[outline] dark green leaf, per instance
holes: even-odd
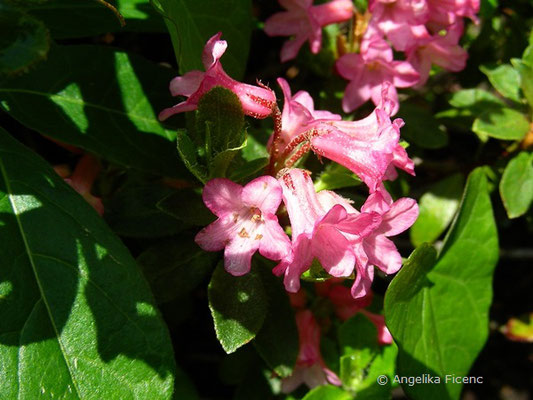
[[[402,104],[398,116],[405,121],[405,125],[401,131],[403,137],[410,142],[424,148],[434,149],[446,146],[448,142],[448,137],[446,132],[442,125],[438,122],[430,111],[423,107],[412,104]]]
[[[417,248],[390,284],[385,297],[385,313],[388,326],[399,348],[398,361],[398,375],[403,376],[420,376],[424,374],[441,378],[441,384],[403,385],[404,390],[412,399],[459,399],[462,384],[445,383],[446,375],[466,376],[473,362],[486,341],[488,334],[488,313],[492,296],[492,274],[498,258],[498,239],[487,187],[487,180],[481,167],[472,172],[468,179],[459,212],[446,238],[438,259],[435,263],[435,252],[427,243]]]
[[[187,228],[187,225],[178,221],[157,207],[158,202],[162,199],[166,198],[175,191],[169,187],[155,184],[143,184],[145,185],[126,186],[117,191],[105,205],[105,212],[104,217],[113,230],[118,234],[122,236],[133,237],[158,237],[169,236],[180,232]]]
[[[472,129],[482,140],[487,137],[491,137],[504,140],[520,140],[526,135],[529,130],[529,122],[522,113],[509,108],[502,108],[498,110],[488,110],[480,115],[474,122]]]
[[[49,35],[48,31],[42,22],[24,13],[16,8],[0,3],[0,74],[15,74],[23,71],[27,71],[30,66],[46,58],[50,45]]]
[[[208,287],[209,306],[214,322],[217,337],[226,353],[231,353],[252,340],[262,327],[268,307],[266,294],[257,271],[253,270],[244,276],[235,277],[226,272],[221,261],[215,270]]]
[[[352,396],[347,392],[340,388],[336,386],[330,385],[326,385],[322,386],[319,386],[310,391],[302,400],[353,400]]]
[[[57,39],[61,39],[93,36],[110,32],[138,31],[143,32],[165,32],[166,30],[163,19],[151,5],[149,0],[106,0],[109,4],[115,5],[127,24],[122,28],[119,19],[111,10],[94,0],[49,0],[40,4],[27,4],[27,0],[22,0],[29,14],[44,22],[50,30],[52,36]]]
[[[157,120],[156,113],[168,103],[170,96],[165,93],[173,74],[171,70],[157,66],[137,56],[103,47],[90,46],[53,47],[46,62],[40,63],[37,69],[21,77],[0,82],[0,106],[25,125],[45,135],[66,143],[77,146],[99,155],[115,163],[172,177],[188,176],[176,153],[174,145],[176,133],[163,127]]]
[[[517,102],[521,101],[519,90],[520,88],[520,76],[517,70],[510,65],[506,64],[498,66],[481,66],[480,69],[489,79],[489,80],[496,90],[503,96]]]
[[[213,222],[216,218],[203,203],[202,197],[200,192],[192,189],[183,189],[174,192],[160,200],[157,204],[157,208],[179,220],[192,225],[205,226]]]
[[[533,158],[531,154],[526,152],[521,152],[509,162],[504,171],[499,188],[501,197],[509,218],[516,218],[526,213],[530,206],[533,200]]]
[[[151,247],[140,255],[137,259],[150,285],[158,303],[165,303],[177,297],[182,297],[188,294],[198,286],[208,275],[213,270],[214,262],[217,257],[216,253],[202,251],[191,238],[183,237],[178,237],[158,244]]]
[[[262,175],[262,171],[266,168],[269,162],[269,158],[257,158],[250,161],[240,160],[238,157],[233,159],[233,161],[230,167],[229,179],[236,182],[247,182],[251,180],[259,175]],[[247,144],[245,148],[249,145],[247,140]]]
[[[215,154],[240,146],[245,139],[244,124],[244,114],[241,103],[237,95],[230,90],[220,86],[216,86],[200,98],[196,115],[196,133],[204,147],[206,142],[210,142],[210,153]]]
[[[432,185],[421,197],[419,203],[419,216],[415,223],[411,228],[410,233],[411,240],[415,247],[425,242],[432,242],[441,235],[452,220],[458,208],[463,188],[464,180],[463,175],[458,173],[450,176]]]
[[[333,190],[348,187],[358,186],[361,182],[359,178],[351,171],[344,167],[336,163],[329,163],[324,169],[315,182],[314,185],[317,192],[321,190]]]
[[[298,332],[295,320],[295,316],[286,292],[281,281],[273,276],[270,265],[265,266],[257,265],[255,268],[259,270],[266,293],[268,297],[268,310],[262,327],[253,342],[258,352],[265,361],[269,367],[282,377],[286,377],[290,376],[297,359],[299,348]],[[280,341],[280,332],[283,332],[283,337]]]
[[[179,129],[177,132],[177,148],[180,156],[185,165],[190,172],[200,181],[205,184],[208,179],[208,172],[206,166],[201,164],[198,159],[198,154],[196,145],[192,141],[185,130]]]
[[[249,51],[249,45],[252,25],[251,0],[233,0],[229,1],[209,0],[198,1],[192,0],[153,0],[165,16],[165,21],[171,37],[181,74],[194,70],[204,70],[202,63],[202,51],[208,39],[218,32],[223,32],[222,39],[227,41],[228,47],[222,61],[225,70],[232,78],[239,79],[243,76]]]
[[[4,398],[37,398],[41,397],[79,399],[109,398],[148,399],[171,399],[175,369],[172,346],[165,325],[160,317],[147,285],[129,252],[89,205],[75,192],[41,159],[0,129],[0,251],[2,284],[11,288],[0,300],[0,355],[3,373],[0,382],[0,392]],[[176,386],[186,399],[196,398],[189,382],[179,373]]]

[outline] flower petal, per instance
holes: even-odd
[[[218,32],[209,39],[204,47],[202,55],[202,61],[205,69],[207,70],[213,66],[223,55],[227,48],[227,42],[224,40],[220,40],[222,33]]]
[[[389,211],[383,215],[383,220],[378,232],[388,236],[394,236],[401,233],[413,225],[417,218],[419,213],[418,205],[414,199],[408,198],[401,198],[392,204]]]
[[[364,238],[363,243],[364,248],[369,260],[369,264],[375,265],[388,275],[396,272],[401,268],[402,262],[402,258],[393,242],[385,237],[383,234]]]
[[[230,243],[226,246],[224,254],[224,265],[227,272],[234,276],[242,276],[249,272],[251,268],[251,260],[252,256],[259,247],[259,241],[250,240],[249,238],[242,238],[238,236],[234,236]]]
[[[319,224],[313,235],[312,242],[312,252],[314,256],[318,258],[323,268],[331,275],[337,277],[347,277],[352,273],[355,263],[355,256],[350,243],[334,226],[326,224]],[[339,207],[344,210],[340,205],[335,207]]]
[[[239,212],[243,206],[241,198],[242,198],[243,187],[225,178],[216,178],[209,181],[204,187],[202,197],[205,204],[217,217],[222,217],[229,213]]]
[[[264,214],[275,214],[281,202],[282,196],[282,188],[276,179],[270,176],[261,176],[251,181],[243,188],[241,196],[242,201],[246,206],[257,207]]]
[[[172,79],[169,86],[172,96],[180,95],[189,97],[190,96],[199,89],[205,74],[203,71],[191,71],[182,76],[179,76]]]
[[[265,224],[260,241],[260,245],[259,250],[260,254],[269,259],[274,260],[279,260],[289,255],[291,248],[291,242],[279,224],[276,216],[272,216],[266,215],[264,223]]]

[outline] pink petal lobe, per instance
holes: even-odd
[[[392,204],[389,211],[383,216],[383,220],[378,232],[388,236],[394,236],[403,232],[413,225],[417,218],[419,213],[418,205],[414,199],[406,198],[401,198]]]
[[[173,97],[174,96],[180,95],[189,97],[198,90],[204,78],[205,73],[201,71],[190,71],[184,75],[173,78],[170,83],[170,91]]]
[[[265,226],[263,230],[262,237],[260,240],[260,245],[259,250],[260,254],[269,259],[274,260],[280,260],[285,257],[288,256],[291,250],[291,244],[288,237],[279,224],[276,216],[266,216],[264,222]]]
[[[229,213],[238,212],[243,206],[241,199],[243,187],[225,178],[216,178],[209,181],[204,187],[202,197],[205,204],[217,217],[222,217]]]
[[[364,248],[369,259],[369,263],[376,266],[388,275],[396,272],[401,268],[402,262],[402,258],[393,242],[383,235],[378,235],[377,236],[373,236],[364,239]]]
[[[246,206],[257,207],[263,214],[275,214],[281,202],[282,194],[282,188],[276,179],[270,176],[261,176],[248,183],[243,189],[241,197],[243,202]]]
[[[312,243],[312,252],[318,259],[323,267],[330,275],[338,277],[344,277],[348,276],[352,273],[355,263],[355,256],[350,244],[346,238],[334,227],[330,225],[325,224],[318,226],[313,236]]]
[[[230,243],[226,246],[224,254],[224,265],[227,272],[234,276],[242,276],[249,272],[251,268],[251,260],[252,256],[259,246],[259,241],[255,241],[244,238],[242,238],[238,235],[232,239]]]
[[[233,224],[230,216],[224,218],[220,218],[202,229],[195,237],[195,241],[204,251],[221,251],[226,245],[231,235]]]
[[[219,32],[208,40],[204,48],[202,55],[202,61],[205,69],[207,70],[213,66],[221,57],[227,49],[227,42],[219,39],[223,33]]]

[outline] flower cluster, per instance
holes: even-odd
[[[384,84],[390,82],[387,96],[395,102],[396,108],[392,110],[393,115],[397,110],[397,89],[423,85],[427,81],[432,64],[451,71],[459,71],[464,68],[468,54],[458,43],[463,31],[463,17],[468,17],[476,21],[476,14],[480,8],[479,0],[370,0],[368,9],[364,15],[356,13],[354,31],[348,33],[351,46],[342,50],[341,56],[336,62],[337,72],[344,78],[350,81],[346,89],[342,104],[344,112],[351,112],[370,99],[377,106],[380,102]],[[304,42],[308,39],[313,53],[318,53],[321,45],[321,27],[333,23],[345,21],[352,17],[353,3],[346,0],[337,0],[314,6],[312,0],[285,1],[279,0],[280,4],[288,10],[273,15],[265,23],[265,32],[271,36],[294,36],[293,40],[286,42],[281,51],[281,60],[286,61],[296,57],[298,51]],[[393,51],[405,52],[405,60],[395,60]]]
[[[393,201],[383,185],[383,180],[396,178],[395,168],[400,168],[414,175],[413,163],[399,142],[402,120],[391,120],[390,116],[397,106],[395,100],[388,98],[391,84],[385,82],[378,107],[367,117],[358,121],[342,121],[340,116],[326,111],[315,110],[313,100],[307,92],[301,91],[292,96],[288,83],[280,78],[278,82],[282,89],[285,101],[281,115],[269,143],[271,158],[269,173],[273,176],[262,176],[250,182],[244,187],[224,178],[213,179],[206,184],[203,193],[204,204],[219,218],[196,235],[196,243],[206,251],[224,250],[225,268],[231,275],[240,276],[250,271],[252,255],[257,251],[266,258],[279,261],[272,273],[283,276],[286,291],[294,293],[300,289],[300,277],[316,259],[332,277],[355,277],[351,292],[354,299],[368,295],[374,275],[374,265],[387,274],[396,272],[401,266],[401,257],[392,241],[387,238],[396,235],[409,228],[418,217],[418,206],[414,200],[405,198]],[[250,115],[263,118],[268,112],[275,117],[274,93],[269,89],[244,84],[234,81],[223,72],[219,59],[227,46],[218,33],[208,41],[204,50],[205,73],[193,71],[172,81],[171,87],[189,95],[186,101],[162,112],[162,117],[196,107],[199,97],[217,83],[235,91]],[[348,201],[330,190],[316,193],[310,174],[305,170],[291,167],[308,151],[336,162],[354,171],[368,187],[370,195],[359,211]],[[282,200],[290,221],[291,231],[290,239],[280,225],[276,214]],[[194,85],[188,81],[193,73],[199,77]],[[261,113],[257,107],[266,107]]]

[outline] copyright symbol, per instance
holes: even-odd
[[[388,382],[388,377],[385,375],[381,375],[377,377],[377,383],[382,386],[387,384]]]

